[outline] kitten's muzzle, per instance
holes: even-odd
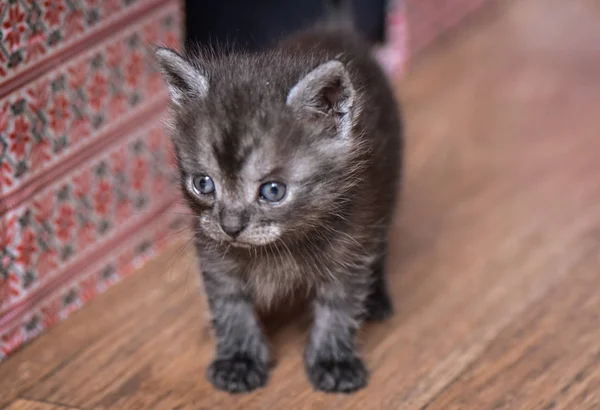
[[[244,211],[240,210],[222,210],[219,215],[221,230],[233,239],[234,239],[247,227],[249,220],[248,214]]]

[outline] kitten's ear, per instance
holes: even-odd
[[[346,69],[340,61],[332,60],[315,68],[299,81],[290,91],[287,97],[287,104],[294,108],[306,109],[320,114],[329,115],[337,115],[342,116],[350,112],[354,103],[356,93]]]
[[[173,50],[160,47],[155,50],[155,56],[163,76],[165,82],[170,92],[172,100],[176,105],[180,106],[184,105],[185,101],[194,98],[201,98],[205,97],[208,91],[208,79],[201,73],[199,69],[188,60]]]

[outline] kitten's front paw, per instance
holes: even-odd
[[[222,359],[217,359],[212,362],[207,371],[207,378],[217,389],[232,393],[240,393],[249,392],[265,385],[268,378],[268,370],[267,366],[259,363],[254,359],[247,356],[236,356],[232,358]]]
[[[349,393],[354,392],[366,386],[368,379],[368,373],[364,365],[360,359],[356,358],[339,361],[326,360],[318,361],[308,367],[308,375],[311,382],[315,389],[326,392],[343,393]]]

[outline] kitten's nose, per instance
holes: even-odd
[[[220,224],[223,231],[228,235],[233,238],[237,237],[244,229],[247,225],[248,219],[245,212],[241,211],[223,210],[220,214]]]

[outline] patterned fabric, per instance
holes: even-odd
[[[180,229],[181,220],[173,210],[178,197],[173,180],[174,159],[170,143],[160,124],[168,98],[160,76],[154,68],[147,44],[162,44],[177,48],[181,41],[181,4],[176,0],[7,0],[0,2],[0,105],[0,360],[21,345],[66,316],[112,284],[117,282],[166,245],[171,229]]]
[[[69,47],[80,46],[88,42],[90,37],[102,35],[101,31],[113,31],[123,19],[140,14],[166,1],[148,0],[3,0],[0,4],[0,29],[2,41],[0,45],[0,87],[18,75],[33,67],[39,66],[40,62],[48,62],[48,57],[55,57],[69,51]]]
[[[26,183],[38,177],[78,151],[102,138],[107,129],[114,128],[127,121],[140,110],[156,102],[157,97],[164,94],[160,74],[153,70],[145,45],[155,43],[177,46],[180,20],[173,10],[161,10],[156,14],[148,17],[135,26],[104,42],[24,87],[17,89],[0,100],[0,193],[6,195],[16,191]]]
[[[117,232],[130,230],[144,222],[153,211],[170,205],[176,196],[167,157],[171,147],[170,141],[162,134],[159,123],[146,130],[137,130],[125,141],[120,140],[107,150],[87,161],[36,193],[23,204],[4,214],[3,245],[0,255],[2,259],[2,270],[9,275],[9,297],[4,297],[0,309],[4,311],[44,286],[82,258],[87,259],[89,253],[100,246]]]
[[[23,344],[31,340],[58,322],[64,319],[99,294],[128,276],[163,249],[168,242],[172,240],[174,232],[182,230],[186,223],[181,217],[173,217],[171,212],[165,212],[156,214],[153,220],[135,231],[135,235],[129,235],[129,240],[113,245],[109,253],[92,265],[86,263],[85,268],[58,286],[52,288],[50,293],[43,296],[43,303],[37,303],[12,319],[9,326],[3,327],[0,336],[0,361]]]

